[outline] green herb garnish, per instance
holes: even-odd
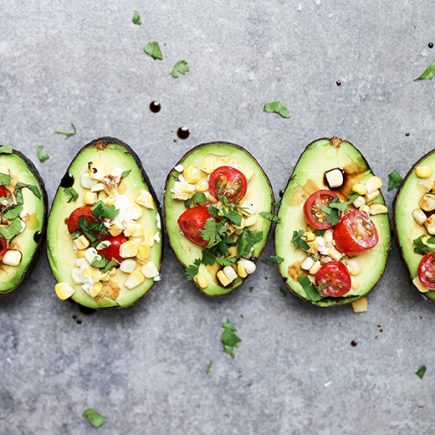
[[[155,60],[163,60],[163,55],[160,48],[159,44],[155,41],[150,41],[144,48],[144,53],[148,55],[154,59]]]
[[[17,218],[17,219],[13,220],[6,226],[0,225],[0,236],[8,240],[9,241],[13,239],[21,230],[22,229],[21,220]]]
[[[313,229],[313,233],[317,236],[323,236],[325,234],[326,230],[315,229],[314,231]]]
[[[108,219],[110,220],[117,216],[118,212],[114,205],[107,205],[102,202],[103,201],[98,201],[91,209],[93,215],[99,219]]]
[[[421,255],[425,255],[426,253],[435,252],[435,247],[428,246],[423,240],[423,237],[425,237],[425,235],[423,235],[413,240],[414,248],[414,252]],[[428,243],[433,243],[434,238],[432,237],[427,240]]]
[[[298,249],[308,250],[310,248],[307,242],[302,238],[304,235],[304,230],[302,229],[300,230],[295,230],[293,233],[292,239],[291,241],[297,250]]]
[[[72,131],[71,132],[62,130],[57,130],[59,129],[54,130],[55,135],[56,134],[65,136],[65,139],[67,139],[70,137],[75,135],[76,133],[76,128],[73,123],[70,123]]]
[[[107,260],[104,256],[100,255],[96,255],[93,259],[91,263],[91,266],[99,269],[104,273],[108,272],[109,270],[118,265],[119,264],[115,261],[111,260]]]
[[[242,340],[236,335],[236,329],[234,325],[228,320],[221,325],[224,330],[221,335],[221,341],[224,347],[224,351],[230,355],[233,359],[235,357],[234,348],[239,347]]]
[[[69,198],[67,202],[70,203],[70,202],[74,202],[78,199],[79,195],[77,191],[72,187],[67,187],[69,188],[65,188],[64,192]]]
[[[262,262],[269,266],[272,266],[280,264],[285,260],[282,257],[278,256],[271,256],[267,258],[262,260]]]
[[[305,275],[298,277],[298,281],[302,287],[308,298],[309,299],[316,302],[321,300],[323,298],[322,297],[319,293],[318,289],[316,287],[309,279],[306,275]]]
[[[259,214],[264,218],[272,222],[280,222],[280,218],[274,214],[270,212],[260,212]]]
[[[237,241],[237,246],[238,252],[241,257],[247,257],[249,256],[254,245],[259,242],[263,239],[263,231],[252,231],[245,229],[240,235]]]
[[[188,72],[190,71],[189,65],[188,65],[187,61],[183,60],[179,60],[174,66],[172,70],[171,69],[171,74],[173,78],[178,78],[180,74],[184,75]]]
[[[204,241],[208,241],[208,248],[211,248],[217,245],[222,239],[228,228],[227,224],[222,221],[217,223],[214,218],[209,218],[206,222],[204,228],[200,230],[201,235]]]
[[[272,113],[276,113],[280,115],[281,117],[285,118],[289,118],[290,116],[289,112],[286,106],[284,106],[281,102],[277,101],[276,101],[265,104],[263,108],[264,112]]]
[[[415,81],[424,80],[432,80],[433,77],[435,77],[435,61],[433,61],[429,67],[417,78],[416,77]]]
[[[389,180],[388,185],[388,191],[398,188],[402,185],[403,181],[403,179],[402,177],[397,170],[393,170],[388,176]]]
[[[426,368],[427,369],[425,365],[421,365],[423,366],[420,366],[418,370],[414,373],[421,379],[423,379],[424,376],[426,372]]]
[[[132,19],[132,23],[136,25],[140,25],[142,24],[140,15],[139,14],[137,11],[134,11]]]
[[[189,265],[185,270],[185,275],[187,279],[191,281],[194,277],[198,274],[200,265],[201,265],[201,261],[200,259],[196,259],[193,264]]]
[[[45,149],[43,145],[38,145],[37,148],[37,155],[40,162],[42,163],[49,159],[49,156]]]
[[[186,200],[185,200],[184,204],[186,208],[190,208],[192,204],[202,204],[206,202],[208,200],[207,199],[204,193],[200,192],[196,192],[192,197]]]
[[[207,366],[206,371],[207,374],[210,374],[211,370],[213,366],[213,362],[214,361],[210,360]]]
[[[345,211],[347,207],[347,203],[339,201],[338,197],[334,197],[331,201],[327,206],[319,206],[319,207],[325,214],[327,220],[332,226],[336,225],[339,221],[340,217],[339,211]]]
[[[105,423],[105,417],[94,409],[86,409],[82,414],[83,418],[94,428],[98,428],[104,425]]]
[[[11,180],[11,176],[7,174],[1,173],[0,174],[0,185],[7,186],[10,184]]]
[[[131,169],[127,170],[125,170],[121,173],[121,177],[120,178],[122,179],[126,177],[131,173]]]

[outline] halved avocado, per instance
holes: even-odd
[[[176,168],[180,165],[186,168],[192,166],[200,167],[205,161],[208,167],[216,168],[224,165],[235,166],[245,175],[249,173],[247,193],[242,202],[253,204],[258,212],[273,213],[274,195],[268,178],[260,165],[252,155],[241,146],[225,142],[214,142],[199,145],[187,152],[169,173],[166,182],[164,196],[165,225],[171,247],[181,264],[186,268],[202,257],[202,248],[189,241],[181,232],[177,221],[179,216],[186,210],[183,200],[173,199],[171,191],[180,173]],[[194,280],[194,284],[204,293],[209,296],[218,296],[228,294],[240,286],[245,281],[239,276],[227,287],[222,286],[215,276],[221,267],[217,263],[206,266],[202,264],[199,269],[206,279],[208,284],[203,290]],[[259,215],[256,224],[249,228],[254,231],[263,231],[262,240],[255,244],[251,253],[250,260],[257,261],[266,244],[271,226],[271,221]],[[204,174],[208,180],[208,175]]]
[[[113,269],[117,271],[109,280],[101,296],[91,297],[80,285],[75,283],[72,278],[72,272],[77,258],[75,253],[73,240],[67,228],[66,221],[72,211],[84,205],[84,195],[87,190],[82,187],[80,179],[83,173],[87,171],[89,162],[98,167],[105,167],[110,174],[110,169],[120,168],[128,174],[122,180],[125,189],[122,194],[130,200],[134,202],[139,193],[145,191],[151,194],[154,205],[152,209],[146,208],[141,217],[137,221],[145,230],[156,236],[156,241],[150,249],[149,259],[160,270],[162,258],[161,221],[160,206],[152,186],[139,158],[130,146],[115,138],[107,137],[102,137],[91,142],[83,147],[72,161],[57,190],[51,209],[48,221],[47,238],[47,250],[49,263],[54,277],[58,282],[69,284],[76,290],[71,299],[84,306],[92,308],[127,307],[149,292],[155,281],[151,278],[147,278],[142,284],[130,290],[125,287],[126,274],[118,268]],[[67,191],[72,187],[77,192],[78,198],[75,202]]]
[[[396,196],[394,203],[394,220],[397,240],[403,260],[406,264],[411,280],[417,277],[417,270],[423,255],[414,252],[414,245],[413,241],[423,235],[427,235],[425,227],[417,224],[413,217],[413,210],[420,208],[419,201],[424,194],[431,190],[434,183],[435,167],[435,151],[431,151],[414,164],[406,176],[401,187]],[[427,178],[418,178],[415,170],[417,166],[429,166],[432,170],[432,175]],[[430,291],[422,294],[432,301],[435,301],[435,291]]]
[[[18,266],[11,266],[0,262],[0,294],[5,294],[10,292],[17,288],[30,273],[36,262],[45,237],[47,214],[47,196],[42,178],[40,176],[38,171],[31,161],[23,154],[17,150],[13,150],[10,154],[0,154],[0,173],[8,173],[11,177],[11,185],[5,187],[13,193],[17,183],[24,183],[37,188],[34,194],[29,188],[23,188],[21,191],[23,199],[23,211],[19,216],[25,224],[24,230],[11,239],[9,243],[8,249],[21,251],[21,261]],[[3,208],[4,213],[8,208]],[[7,224],[12,224],[9,220]]]
[[[391,238],[388,214],[381,214],[371,217],[376,226],[379,236],[379,242],[374,248],[357,256],[358,262],[361,268],[361,272],[358,276],[359,288],[351,291],[344,297],[325,297],[316,302],[309,299],[297,278],[303,274],[300,265],[305,256],[303,251],[294,247],[291,241],[293,232],[306,227],[303,210],[304,201],[314,192],[321,189],[329,189],[325,182],[324,175],[326,171],[336,168],[342,168],[344,175],[344,183],[336,192],[347,197],[355,183],[367,180],[373,173],[364,157],[353,145],[336,137],[330,139],[324,138],[315,141],[308,145],[300,157],[293,171],[283,195],[278,213],[279,221],[276,226],[275,235],[276,254],[284,259],[278,267],[280,274],[290,290],[297,296],[315,305],[325,307],[350,303],[368,294],[383,274],[390,248]],[[382,194],[375,201],[384,205]]]

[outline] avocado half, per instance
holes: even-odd
[[[249,181],[247,193],[243,201],[251,201],[256,207],[258,211],[273,212],[274,195],[268,177],[256,159],[245,149],[238,145],[226,142],[213,142],[199,145],[187,152],[168,174],[165,187],[164,198],[165,225],[170,244],[181,265],[186,268],[202,255],[202,248],[192,243],[184,237],[180,230],[177,222],[178,218],[186,209],[183,202],[172,198],[171,191],[179,174],[175,168],[179,165],[186,167],[193,165],[199,165],[203,160],[210,159],[216,163],[215,167],[236,162],[242,172],[251,171],[253,175]],[[209,285],[206,289],[202,289],[193,281],[199,290],[209,296],[218,296],[225,295],[233,291],[241,285],[245,279],[238,277],[228,287],[223,287],[216,278],[216,274],[219,268],[216,264],[209,266],[201,265],[201,273],[205,274]],[[266,244],[271,226],[271,221],[260,216],[256,224],[249,228],[259,231],[263,231],[263,239],[254,245],[251,260],[257,261]]]
[[[330,189],[325,183],[324,176],[325,171],[335,168],[341,168],[344,173],[344,184],[336,192],[347,196],[351,191],[353,184],[357,182],[363,182],[374,174],[365,159],[355,146],[336,137],[329,139],[323,138],[310,143],[299,158],[283,194],[278,213],[278,221],[275,231],[275,240],[276,254],[285,260],[278,266],[279,272],[291,292],[302,299],[315,305],[326,307],[350,303],[368,294],[382,276],[385,268],[391,243],[391,233],[387,214],[381,214],[371,217],[377,228],[379,236],[379,243],[372,249],[357,256],[362,271],[358,277],[360,288],[349,291],[348,296],[339,298],[325,297],[316,302],[309,299],[297,279],[301,273],[300,264],[306,255],[301,251],[295,248],[291,242],[293,231],[306,227],[303,210],[303,206],[309,195],[320,189]],[[385,204],[382,194],[375,200],[379,203]]]
[[[18,249],[22,255],[21,263],[17,266],[9,266],[2,263],[0,267],[0,294],[6,294],[11,292],[19,286],[31,272],[37,261],[45,236],[47,217],[47,196],[44,183],[37,169],[31,161],[22,153],[14,149],[11,154],[0,154],[0,167],[4,167],[8,168],[14,180],[16,176],[16,181],[36,186],[40,193],[40,198],[34,195],[29,189],[22,189],[23,199],[23,211],[28,214],[24,231],[20,233],[12,239],[10,247],[14,249]]]
[[[394,221],[397,240],[402,257],[408,269],[412,281],[417,275],[417,271],[422,255],[415,253],[414,248],[413,240],[426,233],[425,228],[417,224],[412,215],[412,211],[417,208],[420,208],[419,203],[420,197],[431,188],[434,182],[434,176],[424,179],[416,177],[415,168],[418,166],[430,166],[435,175],[435,151],[431,151],[425,155],[413,165],[406,176],[401,187],[396,196],[394,203]],[[420,293],[432,301],[435,301],[435,291],[430,291],[426,293]]]
[[[110,137],[103,137],[93,141],[81,148],[69,166],[57,190],[49,215],[47,233],[47,254],[53,276],[59,282],[67,282],[77,290],[70,299],[81,305],[91,308],[127,307],[149,292],[154,283],[153,279],[148,278],[139,286],[130,291],[123,286],[122,272],[118,269],[112,280],[121,290],[116,298],[102,297],[91,298],[79,285],[74,283],[70,275],[76,259],[73,249],[73,242],[65,222],[73,210],[84,205],[83,196],[86,190],[81,186],[80,179],[81,174],[88,169],[88,162],[102,163],[106,166],[113,164],[114,167],[121,167],[125,170],[130,170],[129,174],[124,180],[126,187],[124,194],[134,200],[140,190],[147,190],[152,196],[155,206],[152,210],[147,209],[137,222],[141,224],[147,229],[161,236],[161,216],[160,206],[152,186],[139,158],[130,146],[118,139]],[[150,253],[150,258],[159,270],[161,266],[163,241],[161,237],[160,243],[154,243]],[[67,202],[70,198],[65,190],[72,186],[79,195],[77,201]]]

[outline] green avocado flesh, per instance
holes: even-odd
[[[89,161],[95,166],[105,168],[106,173],[110,173],[115,167],[130,172],[122,181],[126,189],[121,193],[133,202],[140,192],[146,191],[151,193],[155,205],[153,209],[143,208],[143,214],[136,222],[153,235],[159,234],[161,240],[160,217],[158,204],[151,186],[147,180],[138,158],[129,146],[113,138],[104,138],[92,142],[81,149],[70,165],[58,189],[53,202],[48,222],[47,235],[47,250],[49,263],[56,281],[70,284],[76,290],[71,299],[77,303],[92,308],[127,307],[146,294],[154,284],[154,279],[148,278],[141,284],[131,290],[126,288],[124,283],[128,275],[115,267],[116,272],[110,279],[109,284],[120,290],[115,297],[104,291],[102,296],[91,297],[80,285],[75,283],[72,278],[72,272],[77,258],[75,253],[73,240],[65,222],[73,210],[85,205],[84,196],[88,190],[81,186],[81,175],[87,171]],[[149,258],[160,271],[162,256],[162,241],[155,242],[151,248]],[[77,200],[69,202],[70,197],[66,189],[65,180],[73,180],[72,186],[78,194]]]
[[[419,264],[423,256],[414,252],[414,246],[413,241],[423,235],[428,235],[425,227],[417,224],[413,217],[412,213],[414,209],[420,208],[419,202],[422,196],[432,188],[434,182],[435,168],[435,150],[426,155],[413,166],[406,177],[397,195],[395,202],[395,224],[397,237],[402,256],[407,266],[411,279],[416,277]],[[415,171],[415,166],[428,166],[432,168],[432,175],[427,178],[417,178]],[[430,291],[423,294],[430,299],[435,301],[435,291]]]
[[[258,221],[248,229],[254,231],[263,231],[263,238],[254,245],[251,255],[252,262],[257,259],[265,246],[271,226],[271,221],[259,215],[260,212],[272,212],[274,197],[268,178],[259,164],[246,150],[239,146],[227,143],[212,143],[197,146],[189,152],[178,162],[176,166],[181,165],[185,168],[192,166],[199,168],[205,162],[215,168],[226,165],[237,167],[248,179],[247,193],[240,204],[253,204],[256,210],[255,215]],[[174,168],[169,174],[166,182],[164,198],[165,224],[170,244],[181,264],[186,268],[202,257],[202,248],[189,241],[181,232],[177,221],[179,217],[186,209],[183,201],[172,197],[172,190],[175,182],[180,173]],[[208,295],[214,296],[227,294],[241,285],[245,280],[238,276],[227,288],[221,285],[216,276],[221,267],[216,263],[212,265],[201,264],[199,271],[205,278],[208,284],[205,289],[199,289]]]
[[[41,198],[37,198],[29,189],[22,189],[23,199],[23,210],[28,216],[25,222],[26,226],[24,231],[15,236],[9,243],[8,249],[16,249],[20,251],[22,255],[22,260],[18,266],[10,266],[3,263],[0,266],[0,294],[9,293],[19,286],[32,264],[36,259],[36,254],[39,246],[43,239],[43,235],[45,228],[46,206],[46,196],[44,188],[38,174],[32,164],[20,153],[14,151],[12,154],[0,154],[0,173],[5,174],[9,174],[12,178],[11,184],[20,183],[24,183],[36,186],[40,193]],[[7,188],[13,190],[9,185]]]
[[[292,292],[303,299],[317,305],[324,307],[352,302],[366,295],[374,286],[380,278],[385,268],[391,241],[390,228],[387,214],[380,214],[371,217],[376,226],[379,236],[379,243],[372,249],[356,256],[361,272],[357,277],[359,284],[358,289],[352,289],[342,298],[325,297],[316,302],[309,299],[299,282],[297,278],[302,275],[300,264],[306,255],[303,251],[294,247],[291,241],[293,232],[307,227],[304,217],[303,206],[307,197],[319,189],[329,189],[324,180],[325,171],[336,168],[341,168],[345,173],[343,186],[335,190],[339,195],[347,198],[354,184],[363,182],[373,175],[371,170],[363,156],[352,144],[333,137],[333,139],[320,139],[308,145],[296,165],[283,195],[278,215],[279,221],[276,226],[275,235],[276,254],[285,260],[278,266],[280,273]],[[384,198],[380,194],[375,201],[384,204]]]

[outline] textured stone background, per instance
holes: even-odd
[[[270,177],[276,194],[283,187],[304,145],[321,136],[339,135],[356,144],[383,179],[395,167],[403,174],[420,155],[434,148],[434,82],[413,82],[435,57],[427,44],[434,39],[434,1],[294,1],[276,0],[244,2],[214,0],[131,1],[0,1],[0,143],[11,143],[36,161],[36,145],[45,144],[51,159],[43,164],[38,163],[51,200],[61,176],[80,146],[103,134],[118,137],[136,148],[161,199],[166,174],[185,151],[198,143],[221,139],[245,145],[258,159]],[[411,286],[394,246],[385,276],[371,295],[368,313],[356,316],[349,307],[327,310],[315,309],[281,293],[278,273],[262,263],[252,280],[230,297],[213,301],[203,298],[186,280],[171,251],[167,248],[162,280],[147,299],[124,311],[107,311],[84,317],[75,305],[56,300],[45,255],[26,284],[0,301],[0,434],[82,434],[94,432],[80,416],[85,407],[95,407],[108,417],[100,434],[388,434],[435,433],[433,407],[435,395],[434,305],[425,302]],[[234,322],[243,341],[234,360],[222,351],[220,323],[228,318]],[[293,117],[287,120],[262,112],[263,103],[276,99],[286,103]],[[166,59],[155,62],[141,51],[149,40],[160,41]],[[168,73],[178,59],[188,59],[192,72],[176,81]],[[78,127],[77,135],[68,140],[53,134],[53,128],[68,128],[71,121]],[[192,133],[188,140],[174,142],[176,128],[186,124]],[[163,104],[160,114],[152,114],[147,107],[154,98]],[[143,24],[139,28],[130,22],[135,8],[141,13]],[[422,381],[414,373],[423,362],[429,367]],[[215,366],[209,376],[204,371],[210,358]],[[72,315],[78,315],[83,324],[77,324]],[[265,254],[274,252],[270,242]],[[386,193],[390,205],[394,193]]]

